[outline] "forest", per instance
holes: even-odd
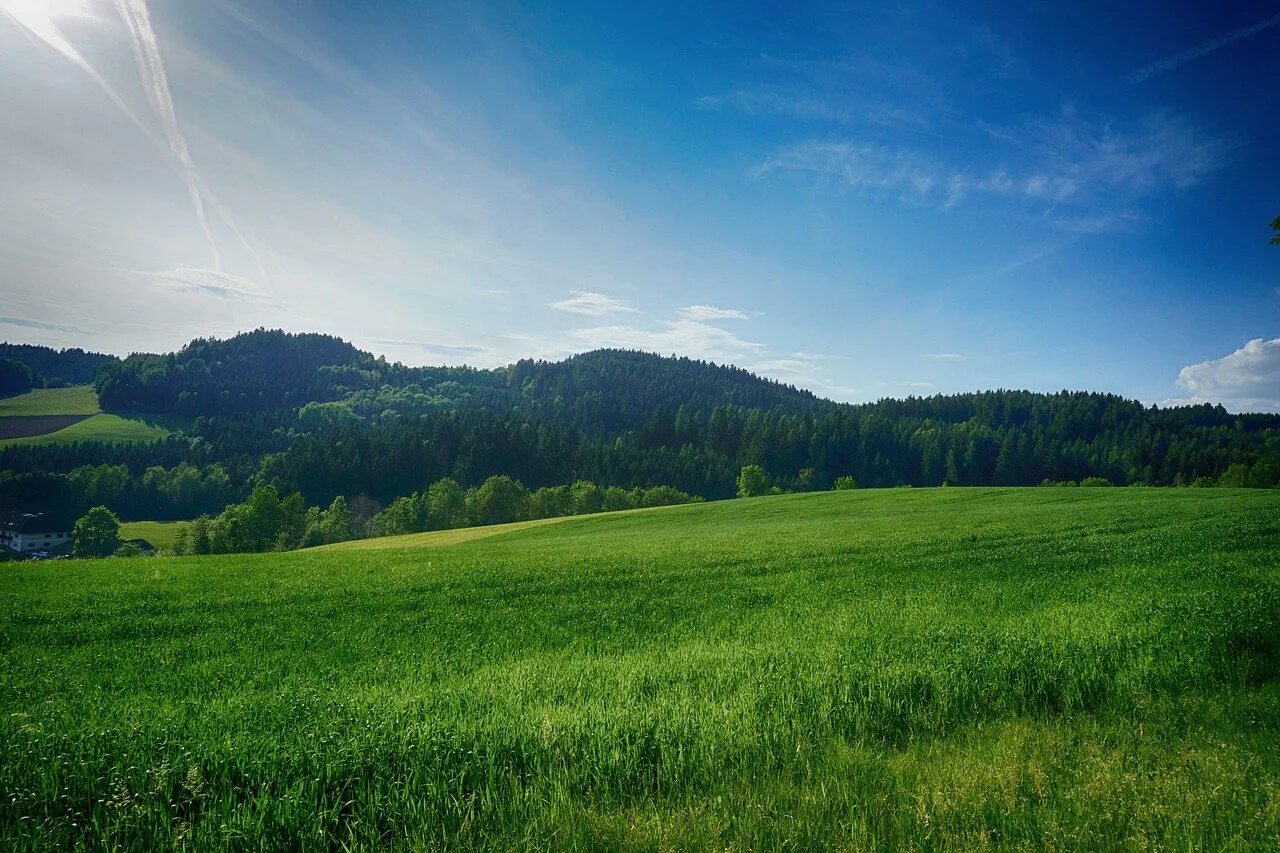
[[[843,405],[733,367],[631,351],[598,350],[557,362],[523,360],[502,370],[406,366],[373,356],[335,337],[260,329],[224,340],[198,339],[177,353],[115,357],[8,344],[3,353],[48,381],[75,382],[92,375],[103,411],[168,414],[189,417],[190,427],[157,442],[14,446],[0,450],[0,508],[78,515],[101,504],[125,519],[187,519],[217,515],[266,486],[321,513],[337,499],[385,508],[423,493],[445,479],[471,491],[496,477],[507,477],[531,493],[581,482],[624,491],[664,486],[688,497],[719,499],[736,495],[742,468],[756,465],[778,491],[826,490],[845,476],[861,487],[1074,484],[1089,479],[1117,485],[1274,487],[1280,480],[1280,414],[1231,414],[1220,406],[1154,407],[1106,393],[1001,390]],[[304,523],[292,539],[306,542]]]

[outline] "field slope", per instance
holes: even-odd
[[[454,544],[253,556],[6,565],[0,579],[0,834],[11,849],[297,848],[704,849],[1276,849],[1280,827],[1280,491],[1039,488],[894,490],[787,496],[569,519]]]
[[[97,397],[91,385],[64,388],[38,389],[23,394],[0,400],[0,447],[31,444],[61,444],[82,441],[105,441],[109,442],[152,441],[163,437],[180,426],[181,418],[100,413]]]

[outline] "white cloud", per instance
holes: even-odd
[[[1178,383],[1188,390],[1190,397],[1183,400],[1165,402],[1219,403],[1235,411],[1280,411],[1280,338],[1266,340],[1258,338],[1250,341],[1240,348],[1224,357],[1186,366],[1179,371]]]
[[[590,316],[600,316],[612,313],[640,313],[637,309],[626,302],[597,292],[587,291],[577,291],[573,297],[550,304],[552,308],[569,313]]]
[[[742,310],[700,304],[684,307],[677,313],[684,318],[699,321],[710,321],[732,319],[748,319],[748,315]]]
[[[965,355],[954,353],[928,353],[923,355],[923,358],[936,361],[962,361],[967,359]]]

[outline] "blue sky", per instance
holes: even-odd
[[[554,358],[600,346],[625,346],[731,362],[844,401],[1007,387],[1108,390],[1147,401],[1210,400],[1237,409],[1280,409],[1280,250],[1266,245],[1280,202],[1273,58],[1280,52],[1280,4],[885,4],[358,3],[291,0],[0,0],[0,288],[0,338],[119,352],[172,349],[191,339],[263,326],[328,331],[407,363],[505,364],[524,356]]]

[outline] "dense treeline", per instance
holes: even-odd
[[[36,387],[60,387],[93,383],[99,367],[119,361],[115,356],[85,351],[78,348],[57,350],[43,346],[0,342],[0,358],[18,362],[29,368],[34,374]]]
[[[41,380],[25,363],[7,358],[0,358],[0,397],[9,396],[25,393],[40,384]]]
[[[366,354],[335,338],[259,330],[224,341],[197,341],[175,355],[137,356],[101,368],[98,383],[105,405],[185,414],[193,418],[182,434],[149,444],[22,445],[0,451],[0,508],[108,507],[125,518],[189,518],[247,500],[254,488],[268,485],[317,507],[361,495],[384,506],[448,477],[469,490],[498,475],[514,478],[534,490],[582,480],[621,490],[662,485],[714,500],[734,495],[742,467],[758,465],[770,482],[785,490],[825,489],[846,475],[862,486],[1023,485],[1101,478],[1116,484],[1174,485],[1226,481],[1266,487],[1280,480],[1280,415],[1233,415],[1213,405],[1160,409],[1108,394],[1001,391],[841,405],[733,368],[633,352],[597,351],[556,363],[522,361],[503,371],[404,367]],[[192,476],[217,486],[161,489],[159,469],[189,485]]]
[[[355,539],[611,511],[684,504],[698,499],[670,487],[639,489],[602,488],[591,482],[579,481],[570,486],[543,487],[531,493],[518,481],[506,476],[494,476],[468,491],[452,478],[443,478],[423,491],[401,497],[385,508],[363,495],[350,502],[338,495],[326,509],[308,506],[297,491],[283,496],[274,485],[257,486],[243,503],[230,505],[216,517],[201,516],[180,534],[174,551],[181,554],[247,553],[331,544]]]

